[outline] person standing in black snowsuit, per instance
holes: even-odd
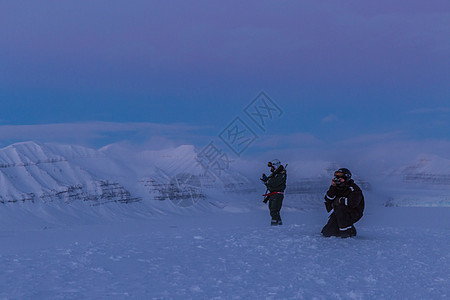
[[[354,182],[351,178],[352,174],[347,168],[341,168],[334,173],[334,177],[331,185],[325,196],[325,205],[328,212],[334,210],[331,214],[327,223],[323,228],[321,232],[325,237],[336,236],[344,238],[356,236],[356,229],[353,224],[360,220],[363,214],[365,204],[362,190]]]
[[[264,201],[265,203],[269,202],[269,207],[271,218],[271,225],[282,225],[280,213],[281,208],[284,197],[284,193],[286,186],[287,173],[285,168],[278,159],[274,159],[274,160],[268,163],[272,173],[267,177],[264,173],[261,179],[266,186],[269,193],[266,192]]]

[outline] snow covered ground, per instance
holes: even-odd
[[[368,203],[364,218],[356,224],[358,237],[346,239],[320,237],[320,230],[327,220],[325,209],[293,210],[282,211],[285,226],[270,227],[268,212],[260,205],[241,213],[220,211],[177,216],[129,218],[85,223],[63,222],[47,224],[36,221],[23,225],[20,221],[0,228],[0,299],[446,299],[450,298],[450,208],[384,207]]]

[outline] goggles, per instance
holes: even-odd
[[[345,183],[346,182],[346,178],[344,174],[345,173],[339,172],[335,172],[334,175],[333,182],[338,185],[341,185]]]
[[[268,167],[272,167],[273,166],[272,162],[268,162]]]
[[[335,172],[334,175],[335,178],[341,178],[345,179],[345,177],[344,173],[340,172]]]

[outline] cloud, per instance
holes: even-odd
[[[318,138],[311,134],[298,132],[298,133],[287,134],[283,135],[265,135],[260,137],[256,140],[254,144],[249,146],[262,149],[285,148],[293,148],[308,147],[318,145],[322,143]]]
[[[450,111],[450,107],[441,107],[437,108],[421,108],[413,110],[407,112],[407,114],[426,114],[445,113],[449,113]]]
[[[30,125],[4,125],[0,126],[0,140],[3,145],[10,143],[30,140],[44,142],[61,142],[65,143],[101,146],[107,143],[116,142],[124,140],[141,140],[145,141],[152,140],[158,141],[177,140],[185,140],[196,135],[193,133],[205,128],[184,124],[129,123],[105,122],[85,122],[83,123],[68,123],[52,124]]]
[[[344,140],[339,143],[343,144],[352,145],[357,145],[361,146],[365,145],[382,144],[388,142],[401,140],[406,138],[406,137],[402,131],[396,131],[392,132],[361,135]]]
[[[315,136],[309,133],[297,132],[298,133],[273,135],[264,135],[260,137],[253,143],[249,146],[247,150],[243,152],[242,159],[252,161],[261,161],[259,160],[267,161],[276,158],[284,161],[287,160],[296,160],[300,158],[305,159],[316,159],[321,156],[322,151],[327,148],[324,144],[324,142]],[[229,149],[225,148],[223,149],[227,150]]]
[[[338,120],[338,117],[334,114],[329,114],[329,115],[323,118],[322,118],[321,122],[324,123],[330,123],[334,122]]]

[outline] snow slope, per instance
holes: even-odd
[[[162,151],[145,151],[134,153],[113,146],[98,150],[70,145],[59,145],[24,142],[0,149],[0,202],[7,206],[0,214],[2,220],[13,219],[14,211],[19,214],[27,213],[31,217],[41,218],[45,221],[59,219],[64,215],[73,219],[88,214],[93,218],[100,217],[110,218],[125,213],[139,215],[152,215],[166,213],[186,213],[215,209],[218,204],[208,199],[205,193],[215,193],[226,190],[237,192],[244,188],[248,189],[246,177],[238,174],[225,173],[223,178],[228,185],[218,183],[203,175],[203,170],[195,160],[196,154],[193,146],[183,146]]]
[[[421,155],[409,164],[389,171],[384,178],[389,179],[389,183],[383,192],[390,197],[386,204],[386,206],[423,206],[450,207],[450,160],[439,157],[435,155]]]
[[[131,196],[119,183],[110,181],[106,178],[101,178],[94,175],[87,170],[69,160],[83,157],[88,158],[96,158],[96,151],[68,146],[62,149],[61,153],[56,152],[47,146],[35,143],[18,143],[0,150],[0,203],[33,202],[51,202],[55,201],[69,203],[76,201],[87,201],[94,205],[110,202],[134,202],[140,200]],[[68,148],[73,151],[67,152]]]

